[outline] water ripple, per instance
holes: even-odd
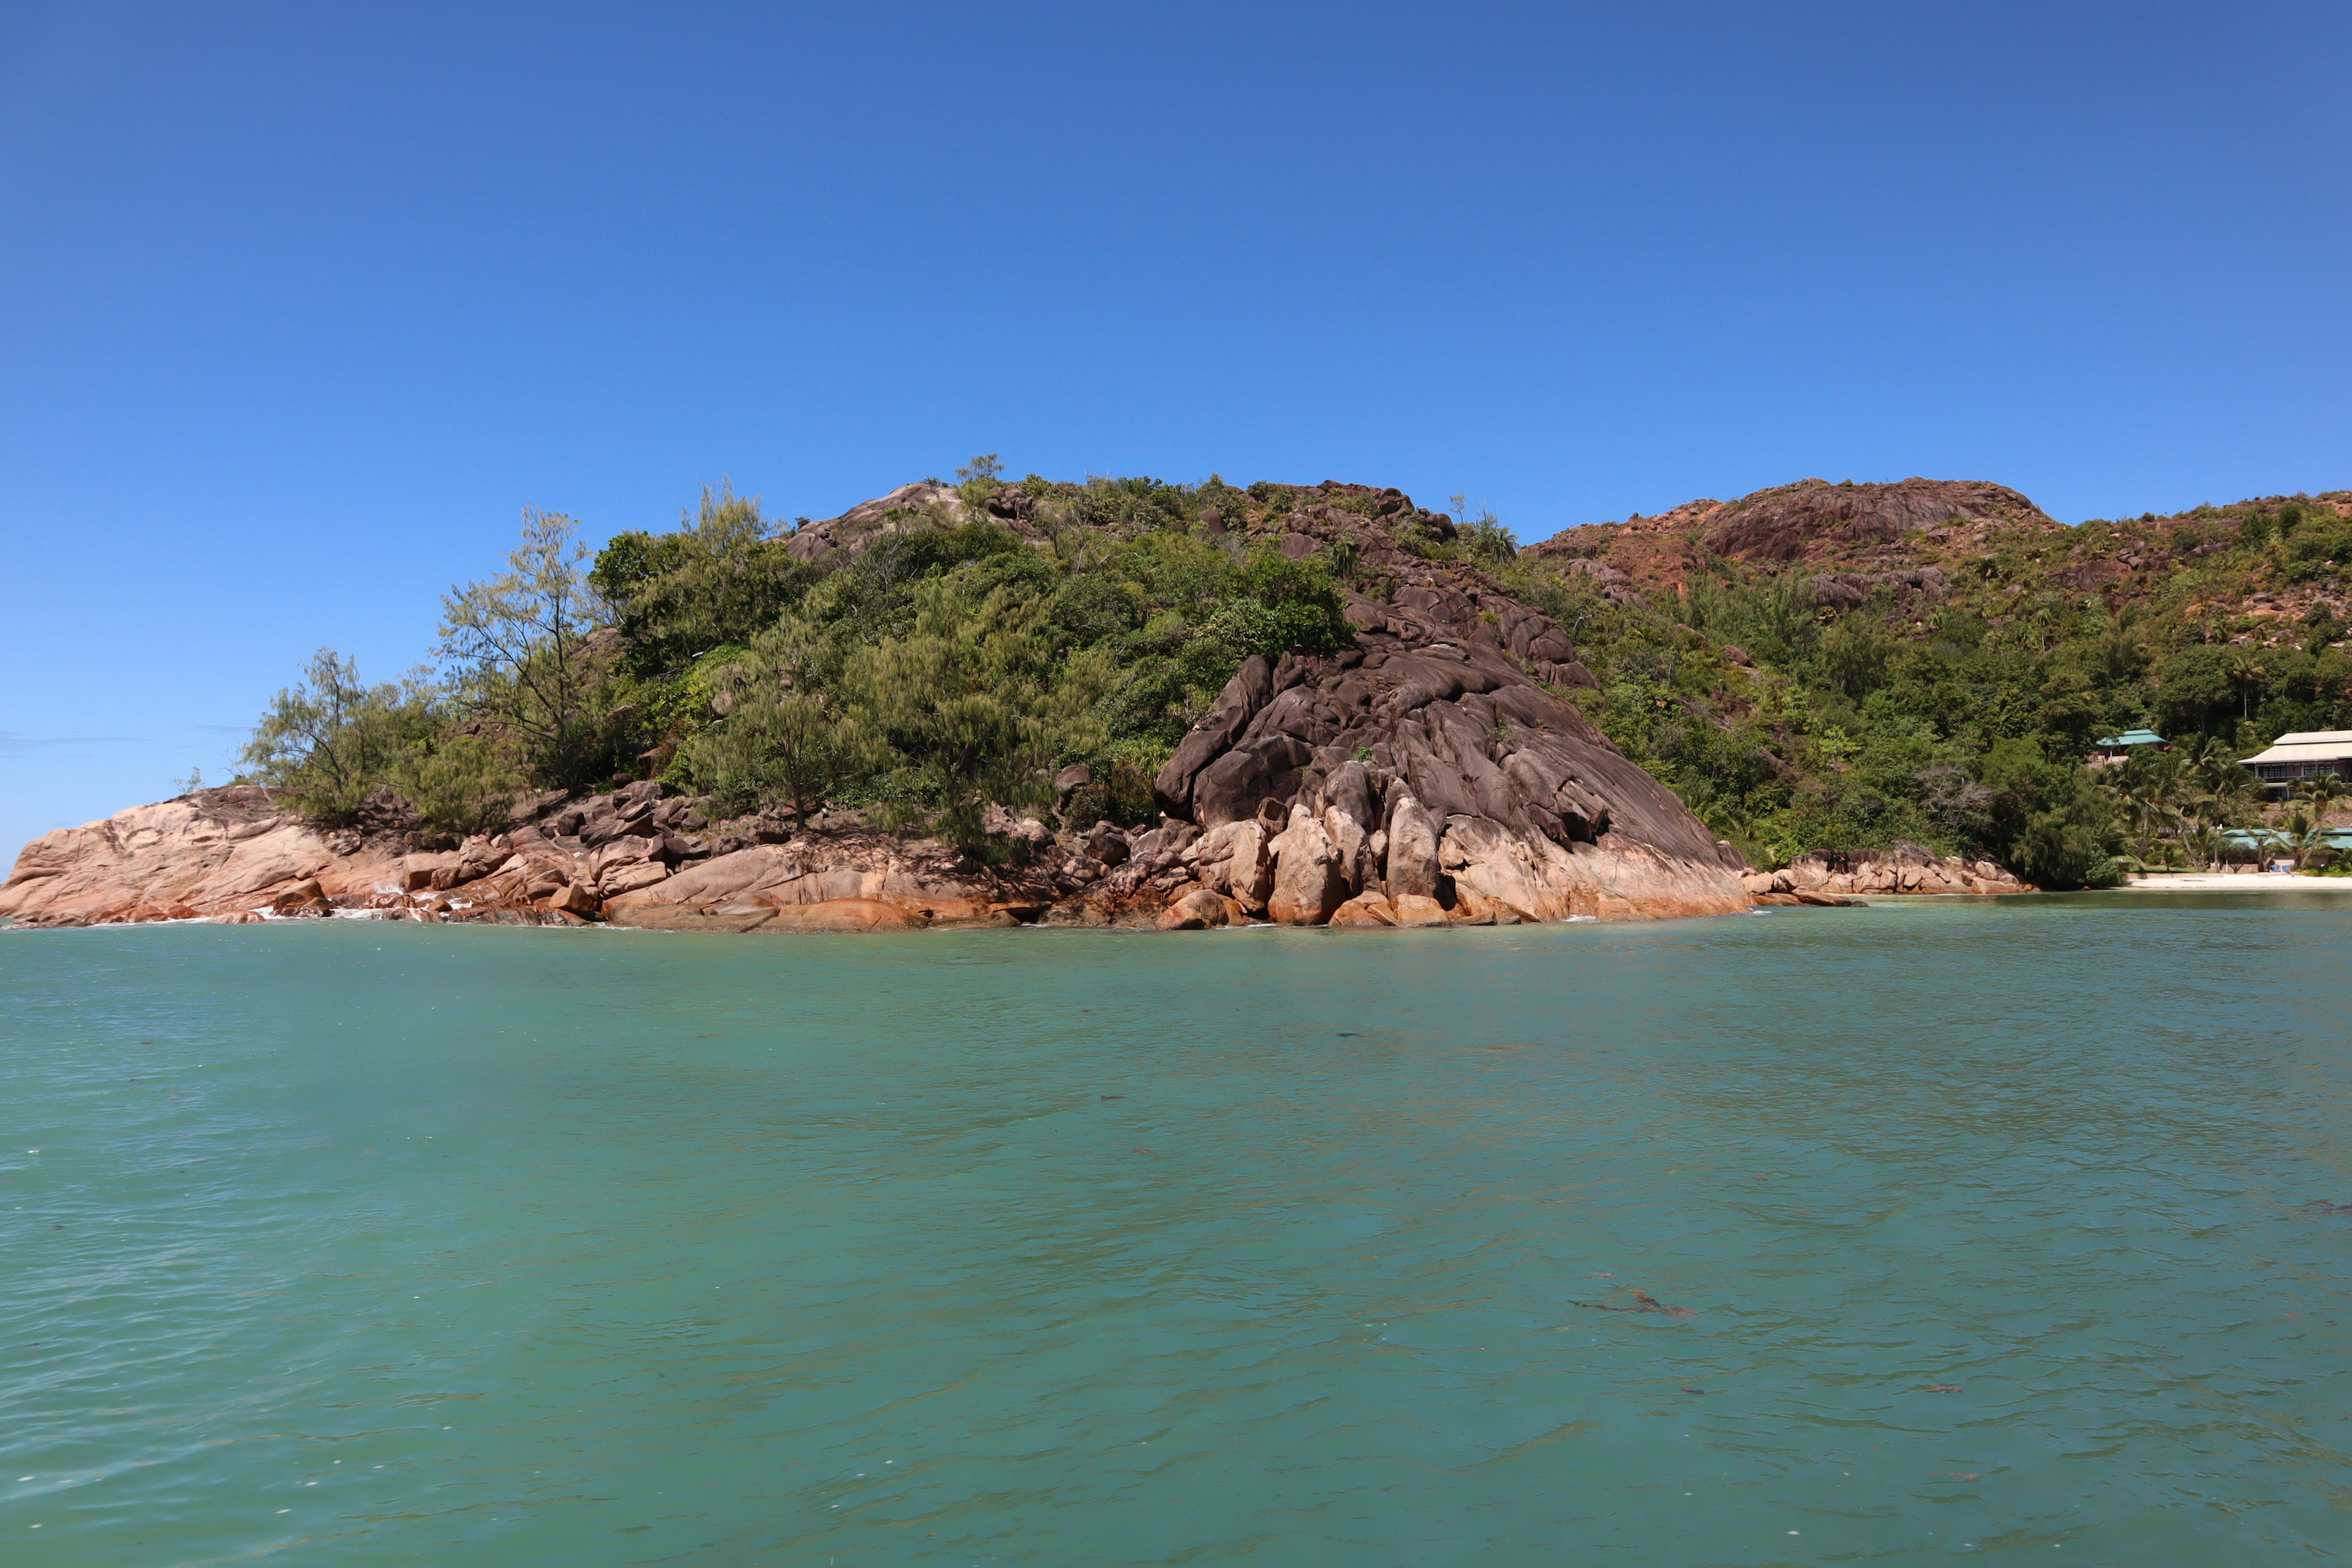
[[[1058,931],[789,942],[356,926],[1,934],[0,1222],[11,1308],[0,1323],[0,1562],[85,1568],[318,1556],[389,1563],[1265,1562],[1759,1563],[2065,1551],[2070,1561],[2191,1563],[2341,1555],[2352,1542],[2352,1068],[2341,1019],[2352,920],[2323,903],[2096,899],[1887,908],[1663,926],[1150,941]]]

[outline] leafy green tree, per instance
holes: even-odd
[[[2227,731],[2237,703],[2231,649],[2218,647],[2192,646],[2175,654],[2160,667],[2157,688],[2156,720],[2164,734],[2178,737],[2191,731],[2219,733]]]
[[[485,738],[436,725],[432,731],[413,737],[393,768],[393,787],[415,812],[422,826],[432,833],[459,837],[497,832],[507,826],[512,816],[514,796],[525,782]]]
[[[2003,842],[2003,862],[2042,888],[2063,889],[2111,885],[2119,878],[2113,858],[2120,847],[2121,831],[2112,804],[2087,767],[2046,759],[2035,741],[2022,739],[1998,742],[1987,756],[1982,780],[1996,792],[1995,833]]]
[[[985,851],[984,808],[992,802],[1018,811],[1051,804],[1050,767],[1062,754],[1090,752],[1105,739],[1086,711],[1104,685],[1107,671],[1098,657],[1059,660],[1046,635],[1046,603],[1018,600],[1000,586],[974,603],[960,583],[932,578],[914,587],[915,621],[909,633],[855,653],[842,682],[879,742],[912,778],[936,815],[899,805],[892,815],[907,826],[919,816],[933,816],[929,826],[967,851]]]
[[[536,776],[556,787],[574,788],[594,782],[605,762],[600,703],[609,660],[595,645],[595,635],[609,622],[609,611],[581,569],[588,555],[572,518],[527,509],[521,544],[509,554],[505,574],[455,589],[444,597],[439,653],[452,673],[456,696],[492,736],[513,747]]]
[[[1887,679],[1895,650],[1895,640],[1871,626],[1860,616],[1848,616],[1828,629],[1818,638],[1817,654],[1826,680],[1853,700],[1862,701]]]
[[[804,617],[788,615],[757,638],[718,699],[726,709],[726,722],[688,741],[685,758],[688,777],[732,810],[775,798],[788,801],[799,820],[809,821],[841,780],[873,764],[880,747],[861,716],[822,688],[824,675],[841,661],[824,627]]]
[[[1276,656],[1289,651],[1328,653],[1355,643],[1353,629],[1345,618],[1344,601],[1326,565],[1311,558],[1294,561],[1269,548],[1252,552],[1232,574],[1229,599],[1209,620],[1209,629],[1227,642],[1239,659],[1256,653]]]
[[[1002,467],[996,453],[975,456],[970,463],[957,470],[957,490],[971,517],[986,517],[987,503],[997,492],[1002,481]]]
[[[282,792],[299,812],[331,825],[350,825],[371,798],[391,786],[411,744],[428,737],[434,725],[423,693],[388,683],[370,686],[361,681],[355,662],[323,647],[312,657],[302,681],[278,692],[240,755],[254,780]]]
[[[2328,847],[2327,834],[2319,812],[2299,807],[2291,812],[2276,830],[2280,845],[2288,854],[2296,871],[2305,870],[2315,856]]]
[[[1463,552],[1473,561],[1489,566],[1500,566],[1515,558],[1518,548],[1517,539],[1490,509],[1482,509],[1476,517],[1457,519],[1457,537]]]
[[[2352,795],[2344,780],[2334,773],[2312,776],[2301,782],[2297,793],[2308,805],[2315,819],[2322,819]]]
[[[761,516],[758,497],[739,497],[724,480],[716,491],[705,485],[698,513],[682,514],[678,531],[660,536],[634,531],[615,535],[597,556],[588,584],[615,612],[629,668],[645,675],[671,671],[717,647],[749,640],[798,599],[821,574],[817,567],[794,558],[774,523]]]

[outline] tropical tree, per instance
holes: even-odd
[[[2326,833],[2317,814],[2300,808],[2290,813],[2284,823],[2277,830],[2281,846],[2290,856],[2295,870],[2300,871],[2305,868],[2315,853],[2326,847]]]
[[[2332,773],[2311,776],[2303,781],[2297,792],[2309,805],[2316,818],[2322,819],[2340,803],[2352,795],[2340,777]]]
[[[783,798],[803,823],[812,817],[841,778],[876,762],[880,747],[864,716],[823,689],[827,674],[841,659],[824,626],[803,616],[789,614],[754,639],[749,653],[725,681],[716,700],[728,721],[723,726],[698,733],[687,743],[685,763],[689,777],[730,807],[740,808],[770,798]]]
[[[853,655],[842,680],[876,739],[915,783],[917,794],[937,804],[936,830],[967,851],[985,847],[984,810],[990,802],[1020,810],[1051,804],[1050,766],[1063,752],[1090,753],[1105,738],[1086,710],[1108,682],[1103,659],[1089,654],[1058,661],[1045,633],[1047,603],[1017,600],[1000,585],[974,604],[962,583],[942,577],[916,584],[913,630]],[[916,812],[903,805],[891,813],[908,826]]]
[[[355,661],[321,647],[311,658],[302,680],[278,692],[243,749],[240,760],[253,771],[248,776],[281,791],[298,811],[331,825],[349,825],[370,797],[389,785],[407,747],[432,729],[424,692],[387,683],[371,686],[361,680]]]
[[[747,641],[796,600],[821,574],[816,566],[795,558],[773,521],[762,517],[759,498],[738,496],[726,480],[716,489],[705,485],[698,510],[682,513],[677,531],[659,535],[634,530],[616,534],[598,554],[589,584],[613,610],[625,643],[628,666],[641,673],[656,674],[676,668],[722,645]]]
[[[509,816],[512,794],[522,782],[488,742],[458,727],[444,708],[440,693],[419,674],[398,685],[362,683],[354,662],[325,647],[314,655],[302,682],[278,692],[252,733],[241,758],[257,781],[280,790],[293,808],[329,826],[352,826],[368,803],[387,795],[405,805],[422,826],[431,832],[460,835],[501,827]]]
[[[589,556],[573,519],[526,509],[521,544],[509,555],[505,574],[457,588],[445,595],[438,653],[451,671],[454,692],[484,725],[509,742],[541,779],[557,787],[572,788],[592,782],[600,760],[598,693],[605,672],[593,637],[609,622],[609,611],[581,568]]]

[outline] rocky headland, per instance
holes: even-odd
[[[1150,782],[1156,822],[1080,821],[1091,769],[1074,766],[1054,781],[1060,811],[991,812],[994,852],[983,859],[935,840],[886,834],[856,811],[716,818],[716,806],[649,778],[587,795],[551,790],[517,798],[504,831],[438,844],[396,817],[329,829],[257,784],[206,789],[47,836],[26,847],[0,893],[0,916],[22,927],[367,914],[383,918],[740,931],[902,930],[926,926],[1049,924],[1195,929],[1255,921],[1309,926],[1410,927],[1723,915],[1778,902],[1836,902],[1851,892],[2009,893],[2024,886],[1989,862],[1946,861],[1909,845],[1878,857],[1812,858],[1761,873],[1584,717],[1574,698],[1596,684],[1565,628],[1467,561],[1414,545],[1452,540],[1456,525],[1395,491],[1328,484],[1297,489],[1279,514],[1223,517],[1208,509],[1194,526],[1297,558],[1348,560],[1350,647],[1247,658]],[[1012,486],[982,509],[945,485],[912,486],[788,536],[796,560],[848,559],[899,530],[984,519],[1042,552],[1053,548]],[[1834,519],[1783,505],[1706,519],[1726,547],[1777,552],[1823,525],[1864,533],[1969,521],[1968,507],[1896,489]],[[1963,500],[1996,512],[2031,503],[1986,486]],[[1610,592],[1637,592],[1631,574],[1609,566]]]

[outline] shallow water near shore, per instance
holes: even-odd
[[[2325,896],[2137,894],[1805,910],[1688,923],[1388,933],[944,932],[883,938],[685,937],[355,923],[0,933],[1,1563],[96,1568],[257,1561],[501,1563],[1761,1563],[1970,1558],[2145,1564],[2330,1559],[2352,1550],[2352,906]]]

